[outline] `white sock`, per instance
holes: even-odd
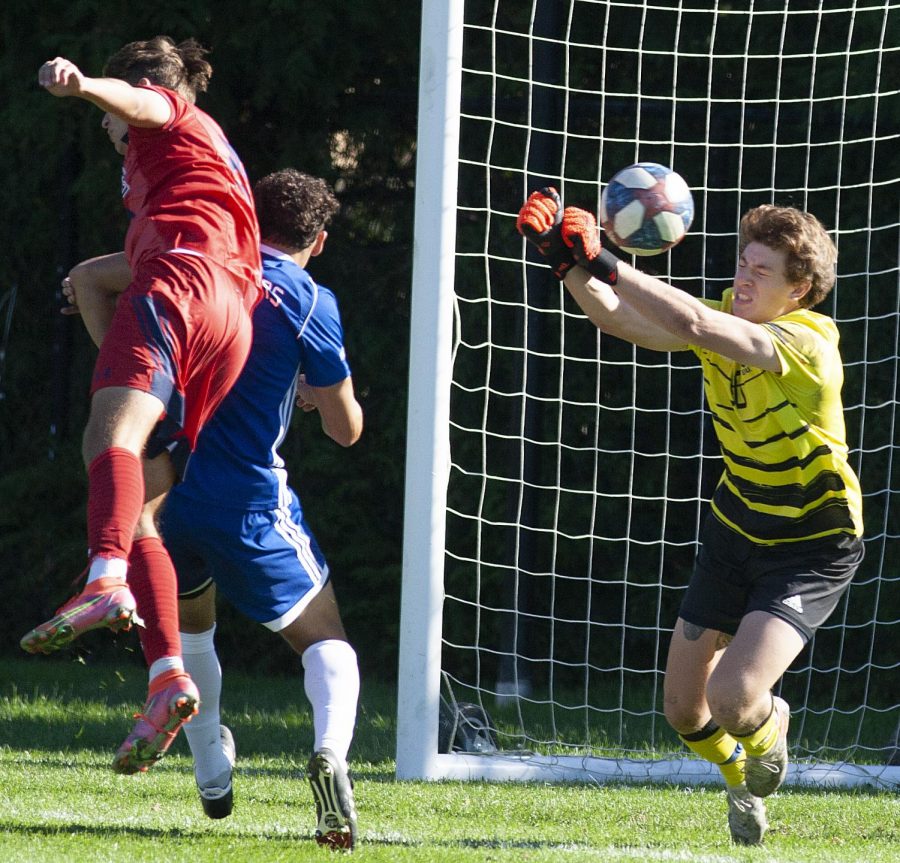
[[[157,677],[165,672],[174,671],[184,672],[184,667],[181,656],[166,656],[154,661],[149,668],[149,681],[152,682]]]
[[[126,559],[101,557],[95,557],[90,564],[86,583],[88,584],[102,577],[111,578],[125,582],[127,573],[128,563]]]
[[[201,785],[207,784],[229,769],[230,763],[222,747],[220,733],[220,697],[222,685],[222,673],[215,649],[214,641],[215,625],[210,630],[197,634],[180,632],[185,669],[192,678],[200,693],[201,701],[198,714],[182,727],[194,759],[194,771],[197,782]]]
[[[314,749],[328,748],[345,761],[351,744],[355,724],[359,689],[359,675],[356,653],[348,643],[341,640],[330,639],[314,643],[302,653],[305,692],[312,706],[315,738]]]

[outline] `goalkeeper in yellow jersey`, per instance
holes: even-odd
[[[533,192],[520,211],[517,226],[525,238],[536,245],[588,318],[602,331],[655,351],[693,350],[702,365],[706,397],[725,464],[700,535],[701,549],[670,642],[664,689],[666,718],[691,750],[719,766],[726,784],[729,828],[734,842],[758,845],[768,827],[763,799],[780,787],[787,773],[789,705],[771,690],[845,592],[864,555],[860,483],[849,464],[840,391],[844,376],[834,320],[811,310],[827,296],[835,280],[836,247],[816,217],[790,207],[763,205],[747,211],[740,223],[739,255],[733,284],[719,301],[700,300],[621,261],[601,246],[594,215],[578,208],[563,208],[555,189]]]

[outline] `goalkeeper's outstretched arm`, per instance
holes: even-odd
[[[644,320],[653,340],[666,341],[655,331],[662,328],[677,344],[702,347],[742,363],[768,371],[781,372],[781,362],[771,335],[763,325],[767,320],[750,320],[712,308],[700,300],[619,260],[602,246],[593,213],[571,207],[565,209],[558,224],[563,246],[570,248],[575,262],[614,290],[621,303]],[[760,278],[766,285],[756,285],[755,292],[771,294],[775,301],[782,300],[773,311],[774,315],[784,314],[800,306],[800,299],[809,288],[809,279],[793,285],[774,277],[778,262],[770,255],[755,249],[754,262],[741,261],[736,279],[740,276],[742,285]],[[650,348],[655,345],[641,340],[639,330],[637,339],[627,332],[622,336]]]
[[[567,272],[564,282],[569,293],[592,323],[601,331],[648,349],[668,352],[688,349],[687,343],[667,330],[653,323],[634,308],[610,286],[595,278],[584,268],[577,266]]]
[[[781,372],[781,363],[769,331],[762,325],[710,307],[695,297],[625,263],[620,261],[615,289],[621,301],[648,322],[648,326],[662,328],[683,346],[692,345],[702,347],[745,364],[768,371]]]
[[[714,309],[694,297],[619,260],[601,244],[594,214],[576,207],[563,208],[558,192],[550,186],[532,193],[520,209],[516,229],[539,250],[558,278],[563,279],[570,292],[591,321],[601,330],[647,348],[670,351],[699,346],[753,367],[781,373],[781,362],[771,335],[763,325],[773,318],[751,320]],[[755,291],[766,293],[775,317],[800,307],[802,298],[811,286],[809,278],[790,285],[780,271],[784,264],[772,258],[776,252],[756,249],[754,261],[740,261],[738,275],[748,285],[758,278],[763,282]]]
[[[520,210],[517,219],[517,229],[527,241],[538,249],[557,277],[562,280],[581,309],[600,330],[646,348],[663,351],[687,349],[686,341],[673,335],[667,328],[651,321],[619,296],[615,291],[620,263],[614,255],[601,249],[596,224],[592,215],[578,208],[567,208],[564,213],[558,192],[553,187],[547,187],[531,194]]]

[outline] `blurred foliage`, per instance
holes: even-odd
[[[193,36],[212,49],[213,80],[199,103],[221,123],[253,178],[290,165],[324,177],[336,187],[343,207],[311,272],[339,296],[350,363],[367,422],[361,443],[346,451],[323,436],[314,416],[297,416],[283,449],[293,481],[331,566],[350,637],[366,672],[394,676],[398,630],[420,2],[378,5],[361,0],[246,3],[175,0],[160,8],[128,2],[7,0],[0,12],[0,208],[0,334],[14,286],[17,292],[7,356],[0,358],[0,560],[20,626],[0,636],[0,650],[15,650],[20,631],[53,611],[84,564],[84,476],[78,447],[94,350],[77,319],[60,317],[59,279],[78,260],[120,248],[126,222],[119,198],[120,164],[92,107],[39,92],[35,71],[48,56],[67,55],[93,75],[122,43],[164,33],[178,40]],[[884,142],[867,154],[859,130],[872,124],[868,99],[792,98],[807,91],[812,68],[791,66],[784,78],[785,100],[774,113],[761,94],[781,78],[771,47],[787,36],[795,53],[808,46],[814,29],[779,32],[779,15],[757,15],[751,45],[745,46],[748,12],[699,17],[680,32],[680,147],[670,146],[674,119],[663,105],[675,81],[664,36],[626,4],[579,3],[580,25],[589,34],[608,33],[602,66],[591,51],[573,51],[567,61],[567,147],[548,176],[565,177],[572,202],[591,207],[601,178],[634,159],[635,141],[621,130],[638,121],[646,142],[641,157],[692,164],[707,133],[705,195],[693,231],[706,234],[706,260],[686,245],[669,275],[684,283],[688,273],[720,271],[733,256],[735,212],[769,199],[768,177],[788,190],[820,189],[803,202],[842,232],[840,287],[822,310],[841,318],[849,442],[860,461],[870,529],[885,541],[897,537],[897,461],[891,460],[896,392],[894,365],[878,361],[894,342],[896,232],[866,230],[871,213],[895,213],[898,154],[892,148],[897,112],[880,111]],[[457,290],[467,300],[490,296],[490,325],[509,342],[514,361],[483,350],[458,350],[453,371],[470,389],[453,404],[461,426],[479,428],[490,407],[489,442],[450,430],[455,460],[473,469],[449,494],[475,500],[483,457],[501,465],[496,474],[519,476],[527,449],[505,444],[507,429],[517,427],[522,313],[521,241],[512,226],[530,156],[528,77],[534,40],[512,37],[527,30],[535,11],[529,3],[468,0],[467,64],[503,74],[470,75],[463,95]],[[651,449],[662,434],[682,459],[711,436],[693,410],[701,401],[699,370],[640,357],[635,378],[632,348],[603,336],[601,385],[595,390],[597,337],[567,299],[566,362],[550,342],[532,367],[544,406],[532,421],[540,432],[568,432],[560,461],[528,454],[543,485],[555,486],[557,468],[569,487],[658,498],[659,470],[614,469],[608,455],[596,460],[594,401],[604,408],[603,447],[630,462],[635,434]],[[528,550],[538,564],[554,552],[563,571],[576,571],[578,556],[590,553],[597,583],[556,580],[549,591],[535,579],[534,612],[552,598],[563,618],[591,603],[599,626],[657,626],[656,620],[616,618],[622,597],[605,579],[626,565],[620,558],[566,545],[563,535],[590,532],[583,496],[562,503],[533,492],[520,523],[556,524],[555,537]],[[224,662],[260,671],[281,669],[296,660],[278,640],[223,607],[218,639]],[[666,539],[679,550],[699,520],[696,505],[673,503],[683,489],[716,480],[713,451],[666,475],[674,490],[664,509],[642,504],[642,527],[666,518]],[[449,548],[481,543],[487,560],[506,560],[513,541],[501,523],[514,501],[496,479],[487,481],[482,507],[498,521],[477,535],[450,517]],[[814,79],[823,91],[858,95],[872,89],[875,57],[847,68],[837,49],[816,62]],[[473,605],[472,619],[447,620],[449,638],[470,644],[505,638],[506,620]],[[829,44],[878,44],[872,19],[830,15]],[[622,407],[634,380],[646,405],[673,400],[667,421],[634,426]],[[664,562],[632,552],[636,572],[666,570],[676,586],[687,582],[691,555],[669,550]],[[471,301],[459,321],[473,345],[487,341],[489,304]],[[618,83],[634,80],[639,55],[645,100],[599,91],[598,74]],[[631,507],[597,504],[596,522],[622,534]],[[638,613],[671,621],[679,598],[671,592]],[[447,585],[462,596],[474,588],[471,570],[450,564]],[[501,572],[484,571],[485,597],[509,591]],[[778,147],[807,144],[818,158],[776,158]],[[556,294],[538,288],[528,305],[536,318]],[[82,649],[92,655],[126,646],[97,638]],[[569,406],[547,407],[556,381],[563,382]],[[838,149],[843,175],[839,201],[831,174]],[[501,123],[474,122],[488,104]],[[835,144],[836,118],[849,132],[847,143]],[[535,625],[536,651],[551,637]],[[654,663],[656,644],[635,647]],[[895,593],[880,606],[894,620]],[[645,39],[646,53],[618,49]],[[884,79],[897,67],[887,51]],[[752,100],[738,98],[746,76]],[[478,167],[491,147],[491,171]],[[734,46],[748,47],[752,64]],[[482,402],[483,382],[494,394]]]
[[[212,83],[198,103],[221,123],[253,178],[289,165],[323,177],[336,187],[343,211],[330,229],[327,250],[312,269],[316,278],[336,291],[341,305],[348,353],[367,424],[361,442],[346,451],[323,436],[315,417],[298,416],[282,450],[309,518],[330,563],[349,634],[366,669],[391,677],[396,664],[400,569],[408,327],[417,86],[419,4],[375,5],[359,0],[331,4],[281,0],[262,4],[177,0],[164,6],[92,0],[35,4],[11,0],[0,11],[0,159],[2,163],[0,238],[0,333],[14,285],[17,291],[7,355],[0,359],[0,562],[19,625],[0,636],[0,650],[15,651],[22,631],[41,620],[64,600],[84,562],[84,477],[79,448],[94,350],[77,319],[58,315],[60,278],[80,259],[120,249],[126,221],[119,197],[121,164],[100,126],[101,113],[78,100],[57,100],[38,90],[35,74],[43,60],[67,55],[88,74],[100,74],[104,60],[124,43],[165,33],[178,41],[192,36],[211,49]],[[279,640],[223,608],[219,635],[225,660],[252,669],[295,661]],[[88,653],[106,650],[99,640],[84,647]]]

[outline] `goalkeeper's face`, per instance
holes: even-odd
[[[800,301],[809,288],[809,283],[790,283],[785,274],[786,255],[784,251],[773,249],[759,242],[751,242],[744,250],[739,259],[734,281],[732,313],[736,316],[755,323],[765,323],[795,310],[800,307]]]

